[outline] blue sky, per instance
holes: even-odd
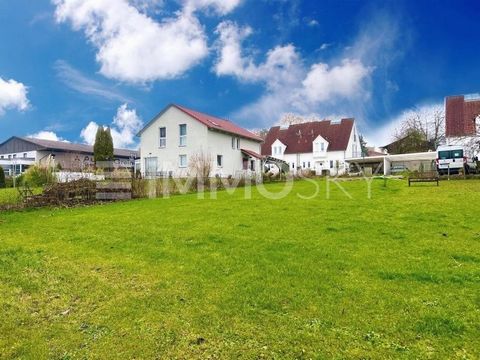
[[[166,105],[173,102],[229,119],[248,128],[264,128],[273,125],[287,112],[323,118],[356,117],[361,132],[365,133],[371,143],[382,144],[403,112],[414,107],[428,107],[441,104],[446,95],[480,92],[480,28],[478,24],[480,5],[479,1],[370,1],[338,0],[321,1],[279,0],[39,0],[0,1],[0,142],[13,135],[39,134],[44,137],[90,142],[97,125],[112,125],[116,146],[135,147],[137,130]]]

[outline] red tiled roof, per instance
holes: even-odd
[[[292,125],[283,130],[280,126],[272,127],[269,131],[262,146],[262,155],[271,155],[271,146],[278,138],[286,147],[285,154],[305,153],[309,153],[313,152],[313,141],[320,135],[329,142],[328,151],[346,151],[354,122],[354,119],[343,119],[338,123],[328,120],[311,122]]]
[[[246,149],[241,149],[241,152],[245,153],[245,154],[255,158],[262,159],[265,157],[253,151]]]
[[[174,104],[175,107],[189,115],[199,121],[205,125],[209,128],[233,134],[253,140],[259,142],[263,141],[261,138],[247,130],[240,127],[228,120],[222,119],[206,114],[193,110],[189,109],[179,105]]]

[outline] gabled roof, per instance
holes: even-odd
[[[271,146],[277,139],[287,146],[285,152],[286,154],[309,153],[313,153],[313,141],[320,135],[329,142],[328,151],[346,151],[354,123],[353,117],[348,119],[343,119],[339,122],[333,122],[329,120],[318,121],[292,125],[287,128],[281,128],[280,126],[272,127],[269,131],[262,146],[262,155],[271,155]]]
[[[247,130],[242,128],[228,120],[223,119],[206,114],[175,104],[170,104],[165,108],[148,123],[147,122],[146,126],[136,135],[139,136],[159,117],[172,107],[176,108],[205,125],[210,129],[231,134],[250,139],[255,141],[262,142],[263,140],[258,136]]]
[[[68,152],[89,153],[93,153],[93,146],[85,144],[72,143],[68,142],[48,140],[26,137],[21,137],[13,136],[0,145],[5,144],[13,139],[19,139],[33,145],[35,150],[64,151]],[[133,155],[138,158],[138,151],[134,150],[120,149],[114,149],[114,155],[120,157],[129,157]]]

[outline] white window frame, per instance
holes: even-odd
[[[145,176],[156,176],[156,175],[158,171],[158,158],[156,157],[146,157],[145,160]]]
[[[180,147],[184,147],[187,146],[187,124],[179,124],[179,145]],[[185,130],[185,134],[182,135],[182,128],[183,126]]]
[[[325,143],[323,142],[320,143],[321,152],[324,152],[325,150]]]
[[[235,148],[236,142],[236,138],[234,137],[232,137],[231,140],[232,149],[236,150],[235,149],[236,147]]]
[[[159,148],[166,148],[166,135],[167,137],[166,127],[160,127],[159,130]],[[162,129],[164,129],[164,137],[162,137]]]
[[[186,154],[180,154],[179,157],[179,168],[186,168],[187,166],[188,161],[187,161],[188,159]],[[182,159],[185,159],[185,163],[183,165],[182,163]]]
[[[236,143],[237,149],[238,151],[240,148],[240,138],[237,137],[236,139]]]

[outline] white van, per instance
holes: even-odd
[[[466,174],[472,173],[476,173],[477,169],[476,158],[473,157],[473,155],[468,153],[463,146],[451,145],[447,145],[443,146],[439,146],[437,149],[437,157],[436,161],[437,167],[439,174],[458,174],[460,170],[464,170]]]

